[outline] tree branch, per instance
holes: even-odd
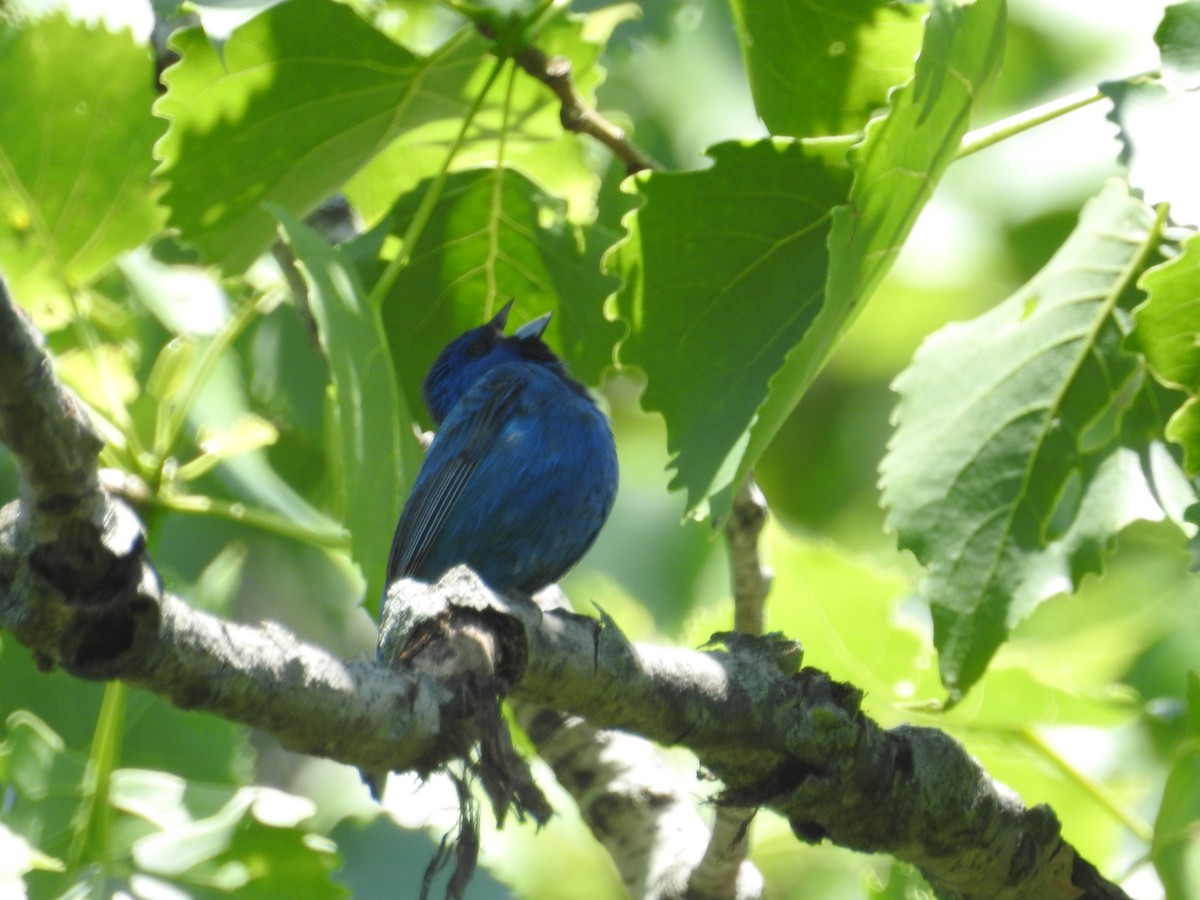
[[[728,637],[724,648],[699,651],[631,644],[607,616],[598,621],[561,610],[544,611],[527,599],[493,597],[467,569],[455,570],[434,587],[403,581],[390,589],[380,645],[393,670],[363,661],[343,662],[273,626],[224,623],[163,592],[133,512],[100,491],[96,471],[97,440],[70,394],[54,378],[35,331],[0,289],[0,436],[19,458],[22,498],[0,511],[0,624],[36,652],[41,663],[87,678],[120,678],[187,708],[200,709],[271,732],[290,748],[367,768],[430,770],[488,741],[493,723],[478,724],[478,699],[497,693],[586,717],[595,727],[628,730],[663,744],[688,746],[727,786],[723,799],[736,805],[768,805],[789,819],[799,838],[894,855],[917,866],[943,898],[1124,897],[1066,844],[1049,807],[1026,808],[1014,794],[991,780],[958,743],[935,729],[903,727],[886,732],[859,711],[859,692],[813,669],[795,670],[797,646],[775,638]]]
[[[629,733],[597,729],[583,719],[529,704],[518,704],[518,719],[537,747],[539,756],[551,766],[559,783],[572,795],[586,824],[614,860],[630,896],[644,900],[722,900],[726,898],[749,900],[763,896],[763,878],[753,865],[738,859],[732,878],[710,886],[694,884],[694,877],[712,837],[697,811],[693,797],[694,785],[681,779],[661,758],[658,750],[650,742]]]
[[[762,634],[765,627],[765,603],[774,578],[773,572],[761,559],[758,541],[768,519],[768,510],[765,498],[755,481],[752,473],[748,473],[739,488],[725,530],[728,544],[735,613],[734,630],[748,634]]]
[[[725,525],[734,602],[734,628],[738,633],[761,636],[765,627],[765,605],[773,579],[773,572],[760,560],[759,539],[767,521],[768,511],[765,498],[755,482],[752,473],[747,473],[736,494],[731,514]],[[717,808],[711,837],[691,880],[694,890],[707,896],[727,896],[750,849],[749,830],[757,808],[720,804]]]
[[[519,50],[514,57],[523,70],[547,86],[561,100],[560,121],[567,130],[591,136],[607,147],[625,163],[627,175],[656,167],[653,161],[631,142],[625,132],[590,106],[576,88],[572,76],[571,60],[561,56],[550,57],[534,46],[528,45]]]

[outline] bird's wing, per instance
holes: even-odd
[[[528,381],[528,376],[517,366],[504,365],[488,373],[467,392],[449,414],[422,465],[414,487],[399,519],[389,555],[386,584],[417,572],[451,514],[470,478],[488,454]]]

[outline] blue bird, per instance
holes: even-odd
[[[511,300],[490,321],[459,336],[440,353],[423,384],[423,395],[437,431],[398,522],[389,557],[385,584],[407,576],[431,583],[457,564],[468,564],[495,592],[531,594],[561,578],[590,548],[612,508],[619,478],[611,426],[584,387],[572,378],[562,362],[541,339],[551,315],[534,319],[506,338],[504,331],[512,305]]]
[[[507,338],[503,333],[512,306],[511,300],[488,322],[459,336],[439,354],[422,386],[430,416],[439,429],[421,465],[411,493],[401,513],[390,550],[385,585],[406,577],[433,583],[452,567],[466,563],[494,592],[530,595],[562,577],[590,548],[612,508],[618,484],[618,465],[610,424],[585,389],[541,339],[551,315],[532,320]],[[380,797],[384,773],[361,773],[376,800]]]

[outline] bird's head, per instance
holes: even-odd
[[[547,314],[525,324],[509,337],[503,333],[514,301],[509,301],[494,317],[483,325],[467,331],[451,342],[438,356],[423,384],[423,393],[426,405],[435,424],[439,425],[471,385],[495,366],[508,362],[526,361],[546,365],[565,378],[569,378],[561,362],[541,339],[552,314]]]

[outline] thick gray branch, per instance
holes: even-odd
[[[1026,808],[1013,794],[991,780],[954,740],[931,728],[883,730],[860,712],[858,691],[811,669],[796,671],[796,646],[777,639],[727,636],[724,647],[702,652],[629,643],[611,621],[540,609],[529,600],[495,598],[467,570],[454,570],[435,588],[403,581],[390,590],[382,645],[391,669],[363,661],[343,662],[273,626],[233,625],[192,609],[160,589],[135,515],[99,489],[94,460],[99,443],[71,397],[54,379],[35,332],[0,292],[0,435],[19,459],[23,497],[0,512],[0,624],[33,650],[41,662],[87,678],[120,678],[188,708],[200,709],[268,731],[289,747],[365,768],[429,770],[481,744],[483,761],[500,759],[490,793],[522,795],[521,773],[506,770],[506,747],[496,745],[498,716],[480,724],[500,693],[586,718],[593,726],[631,731],[663,744],[688,746],[726,785],[725,800],[738,806],[767,805],[788,818],[799,838],[892,855],[917,865],[943,898],[1123,898],[1062,840],[1057,819],[1047,807]]]
[[[586,824],[611,855],[631,896],[648,900],[720,900],[730,898],[749,900],[763,896],[762,875],[750,864],[741,859],[734,861],[732,877],[712,885],[696,885],[693,880],[711,842],[711,833],[699,815],[693,797],[695,784],[678,776],[661,758],[659,749],[647,740],[626,732],[596,729],[583,719],[528,704],[517,704],[517,717],[536,746],[540,757],[551,766],[559,783],[572,795]]]

